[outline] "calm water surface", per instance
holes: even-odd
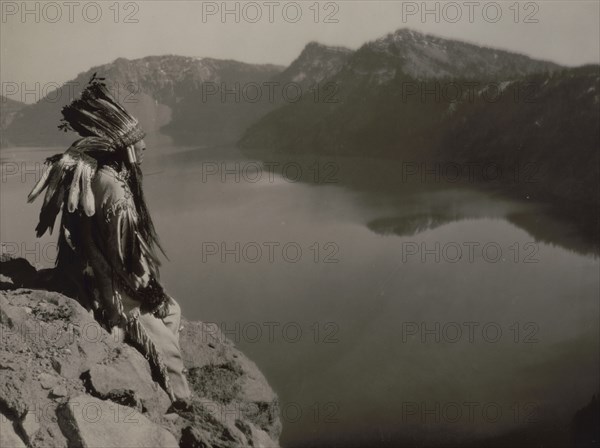
[[[469,188],[409,186],[387,194],[358,192],[335,182],[322,185],[293,182],[277,168],[254,183],[253,169],[257,166],[232,149],[196,150],[176,148],[148,154],[144,167],[147,198],[170,259],[161,271],[165,285],[181,304],[186,318],[218,323],[264,373],[280,396],[284,422],[283,446],[335,446],[403,440],[455,443],[529,428],[566,426],[576,410],[587,404],[598,387],[599,260],[596,254],[568,223],[558,222],[541,205],[512,201]],[[39,204],[24,203],[36,175],[12,172],[25,160],[29,167],[57,151],[22,149],[3,151],[1,239],[5,244],[25,243],[31,252]],[[221,179],[222,163],[241,174],[238,182],[232,173]],[[44,247],[55,238],[37,240]]]

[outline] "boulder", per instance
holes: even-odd
[[[38,421],[38,417],[33,413],[28,412],[22,420],[20,425],[23,432],[24,437],[28,443],[32,442],[40,429],[40,425]]]
[[[93,315],[75,300],[59,293],[38,288],[41,281],[36,278],[28,262],[12,260],[8,270],[4,270],[5,257],[0,260],[0,270],[5,277],[0,283],[0,408],[2,412],[2,447],[25,446],[44,448],[133,446],[140,447],[229,447],[254,446],[277,447],[281,427],[277,397],[256,365],[242,353],[218,330],[206,323],[183,321],[180,343],[193,396],[188,407],[175,413],[166,393],[154,379],[147,361],[137,350],[125,343],[119,335],[109,333],[94,319]],[[45,272],[45,281],[53,276]]]
[[[277,396],[255,363],[242,354],[216,325],[188,321],[182,319],[183,328],[180,335],[180,344],[185,364],[189,371],[188,378],[197,395],[224,405],[236,405],[242,416],[256,427],[267,433],[272,440],[278,440],[281,432],[281,423],[279,415],[279,404]]]
[[[136,447],[141,448],[178,448],[179,444],[174,436],[169,431],[154,423],[132,408],[83,394],[72,398],[58,408],[58,423],[72,446],[87,448],[93,448],[97,447],[108,448]]]
[[[10,419],[4,414],[0,413],[0,447],[5,448],[27,448],[24,442],[17,434]]]
[[[116,401],[115,392],[123,396],[129,396],[132,402],[130,405],[141,411],[156,410],[162,415],[167,411],[171,403],[167,394],[158,384],[153,381],[150,369],[147,361],[138,351],[131,347],[125,346],[118,356],[109,364],[96,364],[83,376],[92,394],[101,398],[112,398]]]

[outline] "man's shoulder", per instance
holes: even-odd
[[[123,199],[127,199],[131,197],[130,189],[127,184],[127,174],[126,170],[120,171],[108,166],[105,166],[97,170],[92,182],[92,188],[97,201],[103,204],[117,202]]]

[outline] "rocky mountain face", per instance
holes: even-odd
[[[5,130],[10,124],[13,120],[16,114],[26,106],[26,104],[0,95],[0,131]],[[3,132],[0,132],[0,146],[8,146],[11,142],[5,137]]]
[[[141,123],[148,134],[147,142],[154,145],[167,144],[217,145],[237,142],[248,126],[273,109],[305,92],[322,80],[336,73],[351,52],[346,49],[310,43],[288,69],[274,65],[252,65],[234,61],[176,56],[152,56],[135,60],[120,58],[111,63],[91,68],[59,88],[51,91],[35,104],[27,105],[8,99],[2,102],[2,121],[0,125],[4,139],[3,146],[64,146],[73,141],[76,135],[59,133],[56,127],[61,117],[60,109],[78,96],[94,73],[105,78],[110,90]],[[291,83],[296,84],[286,92],[281,91]]]
[[[497,79],[502,80],[543,71],[551,71],[561,68],[555,63],[535,60],[520,54],[438,37],[402,28],[379,39],[365,44],[352,57],[348,69],[358,75],[363,74],[374,76],[381,82],[393,79],[398,72],[419,79],[465,78],[472,79]]]
[[[8,448],[27,447],[61,448],[74,447],[190,447],[276,447],[281,428],[277,397],[255,364],[241,353],[219,330],[201,322],[182,321],[183,329],[180,335],[180,342],[193,397],[189,407],[175,412],[171,410],[168,396],[153,379],[148,363],[140,353],[113,335],[106,332],[78,302],[61,294],[43,289],[43,276],[24,259],[12,259],[4,256],[0,264],[0,446]]]
[[[349,57],[339,72],[324,81],[337,85],[338,102],[317,102],[309,96],[271,112],[249,128],[239,143],[249,154],[256,150],[287,154],[317,154],[329,157],[338,155],[370,157],[395,160],[399,164],[403,162],[454,163],[460,167],[471,163],[494,164],[506,173],[516,167],[535,171],[535,182],[511,181],[521,195],[531,197],[540,196],[570,200],[574,198],[598,201],[597,193],[599,132],[600,74],[598,65],[569,69],[512,53],[434,37],[407,30],[401,30],[365,45]]]
[[[379,125],[381,116],[387,117],[385,123],[399,123],[403,129],[417,125],[431,133],[430,126],[437,121],[436,117],[447,109],[452,99],[463,100],[466,94],[474,91],[481,95],[487,87],[493,83],[520,79],[524,76],[538,72],[551,73],[559,69],[557,64],[533,60],[525,56],[431,36],[405,29],[401,29],[382,38],[364,45],[354,53],[345,55],[344,61],[335,73],[320,82],[336,85],[336,98],[317,100],[308,94],[296,103],[286,105],[266,115],[247,130],[239,145],[246,148],[268,148],[286,151],[350,152],[348,145],[353,147],[352,151],[372,156],[372,150],[380,151],[380,142],[390,133],[397,131],[397,124],[388,129]],[[376,133],[380,136],[365,147],[366,136],[372,137]],[[457,89],[449,86],[453,81],[458,83]],[[373,132],[363,132],[364,127]]]
[[[453,81],[470,82],[475,86],[459,84],[459,97],[463,97],[468,89],[481,92],[489,83],[515,80],[537,72],[551,73],[561,68],[553,63],[534,60],[525,56],[423,34],[406,29],[402,29],[364,45],[354,53],[346,54],[340,67],[320,82],[333,84],[337,87],[338,95],[333,101],[314,101],[313,95],[305,95],[300,102],[287,105],[265,116],[248,130],[241,141],[243,147],[271,147],[284,148],[293,146],[299,149],[308,140],[320,146],[325,144],[321,139],[329,139],[328,148],[337,143],[338,147],[346,146],[346,140],[352,140],[357,131],[350,134],[330,123],[341,117],[355,116],[346,127],[352,130],[357,121],[376,123],[362,107],[391,95],[394,99],[394,109],[384,111],[392,114],[392,119],[398,120],[397,113],[416,114],[434,109],[436,104],[450,102],[441,100],[442,92],[453,98],[457,96],[455,88],[449,92],[448,84]],[[424,103],[427,98],[430,106],[419,112],[410,110],[418,103]],[[314,125],[324,119],[329,122],[318,127],[322,130],[314,129]],[[428,93],[437,86],[440,94]]]
[[[243,134],[247,127],[269,112],[284,104],[294,101],[300,95],[311,91],[311,87],[337,73],[351,53],[347,48],[331,47],[311,42],[288,68],[274,65],[252,65],[229,60],[175,56],[151,56],[134,60],[120,58],[111,63],[91,68],[59,88],[51,91],[36,103],[28,105],[10,100],[2,102],[2,121],[0,125],[4,139],[3,146],[66,146],[77,137],[72,133],[64,134],[57,131],[57,126],[61,117],[60,110],[82,91],[94,73],[104,78],[113,93],[140,122],[148,134],[147,142],[152,145],[177,144],[201,146],[235,143]]]
[[[313,42],[308,44],[300,55],[288,68],[273,75],[253,78],[236,73],[222,83],[212,81],[197,89],[188,90],[174,111],[171,120],[163,129],[176,143],[194,145],[214,145],[237,142],[249,126],[268,113],[283,105],[295,102],[304,94],[318,95],[314,88],[322,81],[337,73],[341,68],[352,51],[339,47],[329,47]]]
[[[301,54],[281,73],[273,78],[273,81],[279,82],[283,84],[288,83],[296,83],[300,85],[304,91],[308,91],[311,86],[324,81],[338,73],[353,52],[352,50],[342,47],[325,46],[316,42],[310,42],[303,50]]]
[[[8,141],[19,146],[44,146],[67,145],[76,138],[75,133],[62,134],[56,129],[61,117],[60,110],[83,90],[94,73],[104,78],[111,91],[140,122],[148,134],[148,143],[157,144],[179,143],[193,140],[194,144],[213,144],[236,140],[244,129],[261,115],[259,108],[236,108],[236,100],[221,101],[220,89],[235,89],[235,84],[262,83],[282,71],[283,67],[272,65],[253,65],[233,61],[168,55],[164,56],[152,56],[134,60],[120,58],[111,63],[95,67],[79,75],[56,90],[50,92],[36,103],[23,108],[3,130]]]
[[[600,204],[598,185],[600,177],[600,74],[600,66],[587,66],[545,74],[533,75],[507,85],[505,93],[496,103],[490,104],[481,97],[444,121],[443,136],[437,153],[440,160],[453,161],[462,165],[493,163],[508,173],[514,173],[512,177],[506,179],[507,183],[517,190],[530,193],[528,197],[551,201],[557,200],[573,204]],[[515,101],[519,90],[522,98]]]

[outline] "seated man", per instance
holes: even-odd
[[[55,272],[67,291],[89,309],[93,310],[98,321],[114,334],[121,334],[147,357],[153,370],[159,377],[164,388],[174,402],[184,403],[191,394],[185,375],[179,345],[180,307],[164,290],[159,281],[159,261],[155,248],[162,250],[143,196],[140,165],[145,147],[143,139],[144,135],[136,120],[112,97],[102,82],[94,76],[79,98],[63,108],[63,123],[59,128],[75,130],[81,137],[63,154],[54,155],[47,160],[49,167],[28,197],[30,203],[47,188],[36,231],[38,237],[52,230],[58,213],[63,210],[58,245],[58,253]]]

